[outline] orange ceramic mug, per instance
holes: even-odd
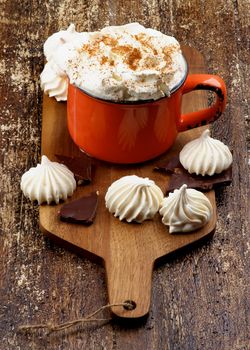
[[[68,110],[68,128],[71,136],[76,145],[82,150],[91,156],[106,161],[117,163],[134,163],[146,161],[162,154],[172,146],[178,133],[182,131],[204,125],[217,119],[221,114],[225,108],[226,100],[226,88],[223,80],[219,77],[214,75],[200,74],[190,75],[186,72],[185,76],[169,97],[164,97],[154,101],[118,102],[103,100],[88,94],[72,84],[69,83],[67,108]],[[186,114],[181,115],[181,105],[182,95],[195,90],[209,90],[215,92],[217,96],[214,104],[209,108]]]

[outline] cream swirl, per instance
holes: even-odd
[[[26,197],[33,201],[37,200],[38,204],[46,202],[49,204],[53,202],[58,204],[60,200],[66,200],[68,196],[71,196],[76,187],[76,182],[73,174],[65,165],[55,162],[51,162],[46,156],[42,156],[41,164],[39,164],[35,167],[33,167],[23,174],[21,180],[21,189]]]
[[[49,37],[46,41],[44,45],[44,52],[47,62],[40,76],[41,83],[41,87],[44,91],[47,94],[51,97],[55,97],[57,101],[67,101],[68,79],[66,69],[66,65],[67,61],[71,58],[75,50],[79,49],[83,44],[86,40],[87,33],[79,33],[75,31],[75,27],[72,23],[67,30],[63,30],[56,33]]]
[[[229,168],[232,163],[232,155],[229,149],[225,144],[218,140],[210,137],[210,133],[207,128],[200,137],[186,144],[180,153],[179,157],[182,165],[189,173],[194,173],[197,175],[211,175],[218,174],[225,170]]]
[[[121,26],[113,26],[105,28],[98,32],[89,33],[89,38],[80,50],[75,51],[75,55],[68,62],[67,71],[70,81],[89,93],[102,99],[128,101],[154,99],[155,100],[170,94],[170,92],[182,79],[186,71],[186,67],[179,44],[175,38],[165,35],[159,31],[144,27],[137,23],[132,23]]]
[[[97,97],[109,100],[133,101],[138,100],[157,99],[170,94],[172,90],[183,80],[187,70],[185,61],[182,55],[179,43],[175,38],[165,35],[159,31],[144,27],[136,22],[124,25],[107,27],[97,32],[76,32],[73,24],[68,29],[54,34],[48,38],[44,45],[44,52],[48,62],[52,61],[68,76],[71,83],[75,84],[87,92]]]
[[[121,220],[125,220],[128,222],[134,221],[140,223],[145,220],[152,219],[153,217],[159,209],[160,204],[163,199],[163,194],[160,188],[151,180],[147,178],[142,178],[135,175],[128,176],[125,176],[116,181],[109,187],[105,197],[106,206],[108,210]]]
[[[70,24],[70,26],[66,29],[68,30],[62,30],[53,34],[45,41],[43,49],[44,49],[44,54],[48,62],[53,57],[55,53],[55,52],[65,44],[68,43],[74,43],[74,47],[81,47],[82,43],[82,38],[85,32],[81,33],[80,33],[75,30],[75,26],[74,24]]]
[[[199,228],[204,226],[210,219],[212,215],[212,207],[210,202],[206,196],[203,193],[193,189],[187,189],[187,185],[185,184],[179,189],[177,189],[166,198],[164,198],[161,204],[160,215],[163,216],[162,220],[163,224],[169,226],[169,233],[182,232],[188,232],[193,231]]]

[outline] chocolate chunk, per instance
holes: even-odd
[[[203,191],[208,191],[219,186],[226,185],[230,185],[232,178],[232,168],[231,165],[228,169],[219,174],[216,174],[212,176],[205,176],[190,174],[183,168],[179,168],[170,176],[169,185],[168,183],[167,193],[172,191],[175,189],[179,189],[183,184],[187,184],[188,188],[192,188]]]
[[[169,159],[171,160],[164,161],[158,164],[154,169],[154,170],[162,172],[170,175],[170,178],[167,190],[167,193],[179,188],[184,184],[187,184],[187,187],[197,189],[203,191],[208,191],[218,186],[227,185],[231,184],[232,178],[232,167],[230,167],[224,171],[220,174],[216,174],[212,176],[203,176],[199,175],[191,174],[185,169],[184,169],[179,160],[179,154]]]
[[[171,159],[158,164],[154,169],[154,170],[167,173],[173,173],[176,168],[182,168],[182,166],[179,160],[179,154],[175,156],[171,158]]]
[[[88,156],[84,155],[75,158],[56,154],[56,156],[60,162],[68,167],[74,174],[76,181],[78,185],[87,184],[91,182],[92,178],[92,164],[91,160]]]
[[[67,222],[88,225],[92,224],[95,217],[97,208],[98,200],[98,195],[96,192],[92,192],[89,196],[85,196],[71,202],[62,206],[60,212],[59,210],[59,215],[61,220]]]

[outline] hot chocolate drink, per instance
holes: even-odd
[[[67,100],[67,123],[69,134],[76,145],[83,151],[92,157],[115,163],[133,163],[142,162],[158,156],[170,148],[173,144],[179,132],[212,122],[219,117],[225,108],[226,98],[226,89],[223,80],[218,76],[202,74],[189,75],[187,71],[187,65],[181,51],[179,43],[174,38],[152,29],[148,29],[137,23],[133,23],[120,26],[107,27],[97,32],[76,32],[73,24],[68,29],[54,34],[45,42],[44,51],[47,61],[41,76],[42,87],[49,96],[53,96],[58,100]],[[214,91],[217,95],[215,102],[210,108],[181,115],[182,95],[198,89]]]

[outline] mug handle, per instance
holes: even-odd
[[[225,108],[226,102],[226,87],[224,81],[220,77],[215,75],[201,74],[194,74],[188,76],[185,83],[182,89],[182,95],[190,92],[196,90],[205,90],[212,91],[216,93],[216,101],[211,107],[197,111],[181,115],[179,120],[177,122],[177,127],[178,131],[183,131],[197,127],[205,125],[214,121],[220,117]]]

